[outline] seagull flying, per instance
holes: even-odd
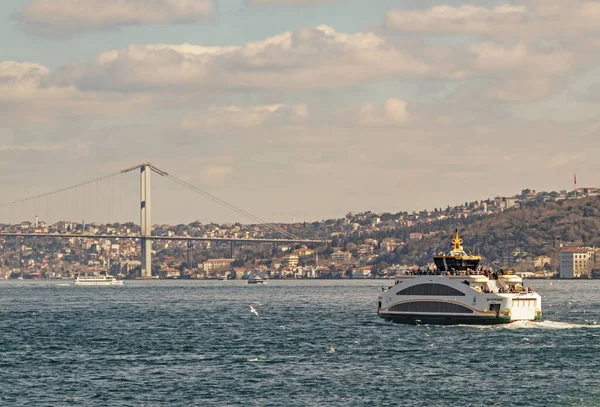
[[[259,317],[259,314],[258,313],[252,305],[249,305],[250,309],[250,312],[254,314],[258,317]]]

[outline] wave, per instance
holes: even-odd
[[[469,327],[479,329],[534,329],[555,330],[578,329],[591,329],[600,328],[600,326],[597,321],[587,321],[583,323],[573,323],[557,321],[544,320],[544,321],[533,322],[527,321],[516,321],[508,324],[496,325],[459,325],[463,327]]]
[[[264,358],[260,357],[256,357],[252,358],[248,358],[247,361],[250,362],[260,362],[264,360]]]

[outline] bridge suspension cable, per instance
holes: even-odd
[[[0,204],[0,208],[11,206],[13,209],[15,204],[23,203],[35,200],[36,207],[40,198],[44,198],[64,192],[74,190],[92,184],[96,183],[97,189],[96,193],[99,194],[98,186],[100,181],[107,180],[122,174],[128,173],[145,165],[148,165],[152,171],[177,183],[229,209],[254,221],[275,233],[278,233],[289,239],[296,240],[301,240],[299,237],[276,225],[268,222],[220,198],[187,182],[152,165],[146,164],[142,164],[120,171],[116,172],[91,180],[50,192],[40,194],[17,200]],[[84,219],[88,199],[87,194],[88,190],[84,190]],[[112,191],[109,191],[109,204],[112,203]],[[112,187],[109,182],[109,189]],[[109,208],[109,218],[111,217]],[[46,204],[48,207],[48,200]]]
[[[239,208],[234,205],[227,202],[177,177],[159,169],[153,166],[150,168],[156,173],[173,181],[222,205],[266,227],[272,231],[283,235],[288,238],[299,240],[299,237],[274,224],[268,222]]]
[[[27,202],[32,200],[50,196],[63,192],[71,190],[91,184],[110,178],[120,175],[123,171],[119,171],[108,175],[75,185],[64,188],[58,190],[37,195],[6,203],[0,204],[0,208],[15,204]]]

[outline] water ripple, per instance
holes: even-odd
[[[0,382],[0,405],[157,406],[368,406],[391,405],[432,406],[599,406],[598,373],[600,369],[600,331],[594,322],[600,318],[599,281],[564,281],[552,286],[546,281],[530,282],[543,296],[546,320],[539,323],[518,323],[494,327],[464,326],[404,326],[385,322],[376,317],[375,302],[382,282],[376,281],[271,281],[266,287],[251,287],[239,281],[135,282],[116,288],[63,287],[53,282],[0,282]],[[259,312],[259,318],[249,312],[250,303]]]

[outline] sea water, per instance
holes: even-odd
[[[249,285],[242,281],[127,281],[124,287],[72,287],[61,281],[8,281],[0,281],[0,406],[444,406],[599,406],[600,398],[600,281],[527,281],[543,298],[544,321],[540,323],[516,323],[500,326],[408,326],[385,322],[377,317],[376,302],[382,287],[394,283],[383,280],[320,280],[270,281],[265,285]],[[251,304],[258,316],[250,311]]]

